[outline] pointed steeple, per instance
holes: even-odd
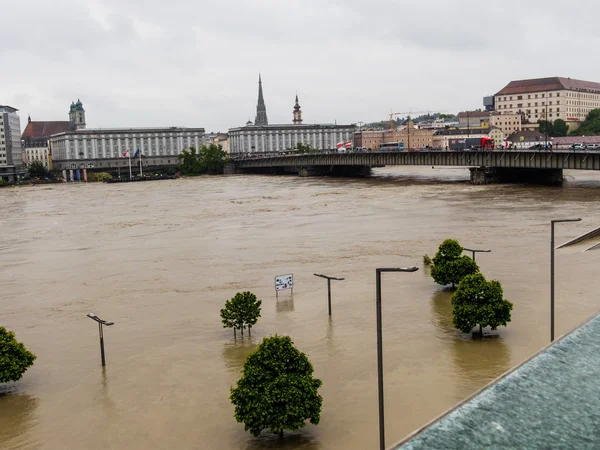
[[[266,111],[266,107],[264,101],[262,87],[262,82],[260,72],[259,75],[259,88],[257,108],[256,116],[254,125],[258,126],[263,125],[268,125],[268,121]]]
[[[300,107],[297,93],[296,92],[295,104],[293,114],[293,123],[298,125],[302,123],[302,114],[301,107]]]

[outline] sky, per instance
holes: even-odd
[[[297,91],[305,123],[352,123],[387,120],[390,112],[426,111],[455,113],[461,110],[482,108],[482,97],[497,92],[512,80],[556,75],[600,82],[600,61],[593,53],[600,45],[600,30],[595,19],[600,16],[600,2],[585,1],[570,3],[554,0],[501,1],[441,0],[416,1],[384,0],[306,0],[295,2],[277,0],[168,0],[0,0],[0,102],[19,109],[23,128],[30,113],[32,120],[67,120],[70,103],[80,98],[85,108],[88,128],[176,126],[203,127],[208,131],[224,131],[255,119],[259,70],[261,74],[269,123],[290,123]]]

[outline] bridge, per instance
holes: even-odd
[[[501,182],[533,182],[547,184],[556,184],[562,182],[562,169],[583,170],[600,170],[600,151],[574,151],[565,149],[552,151],[540,150],[505,150],[481,151],[463,150],[459,151],[423,150],[416,152],[367,152],[345,153],[321,153],[293,155],[276,154],[256,155],[234,158],[227,168],[227,173],[266,173],[275,174],[296,173],[300,176],[360,176],[368,175],[373,167],[414,165],[421,166],[443,166],[466,167],[471,170],[471,183],[476,184],[487,184]]]

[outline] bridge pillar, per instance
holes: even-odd
[[[480,167],[478,168],[470,168],[470,178],[471,184],[475,185],[479,185],[494,184],[498,182],[497,174],[495,168],[485,167]]]
[[[539,169],[517,168],[491,167],[470,168],[471,176],[471,184],[480,185],[500,183],[519,183],[530,184],[553,185],[560,185],[563,180],[563,173],[562,169]]]
[[[224,174],[234,174],[238,173],[236,171],[235,163],[231,162],[230,162],[226,164],[224,168]]]

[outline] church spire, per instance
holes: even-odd
[[[293,123],[297,125],[301,124],[302,122],[302,114],[301,107],[300,107],[297,93],[296,92],[295,104],[293,114]]]
[[[262,82],[260,72],[259,75],[259,88],[257,108],[256,116],[254,125],[260,126],[261,125],[268,125],[268,121],[266,111],[266,107],[264,101],[262,87]]]

